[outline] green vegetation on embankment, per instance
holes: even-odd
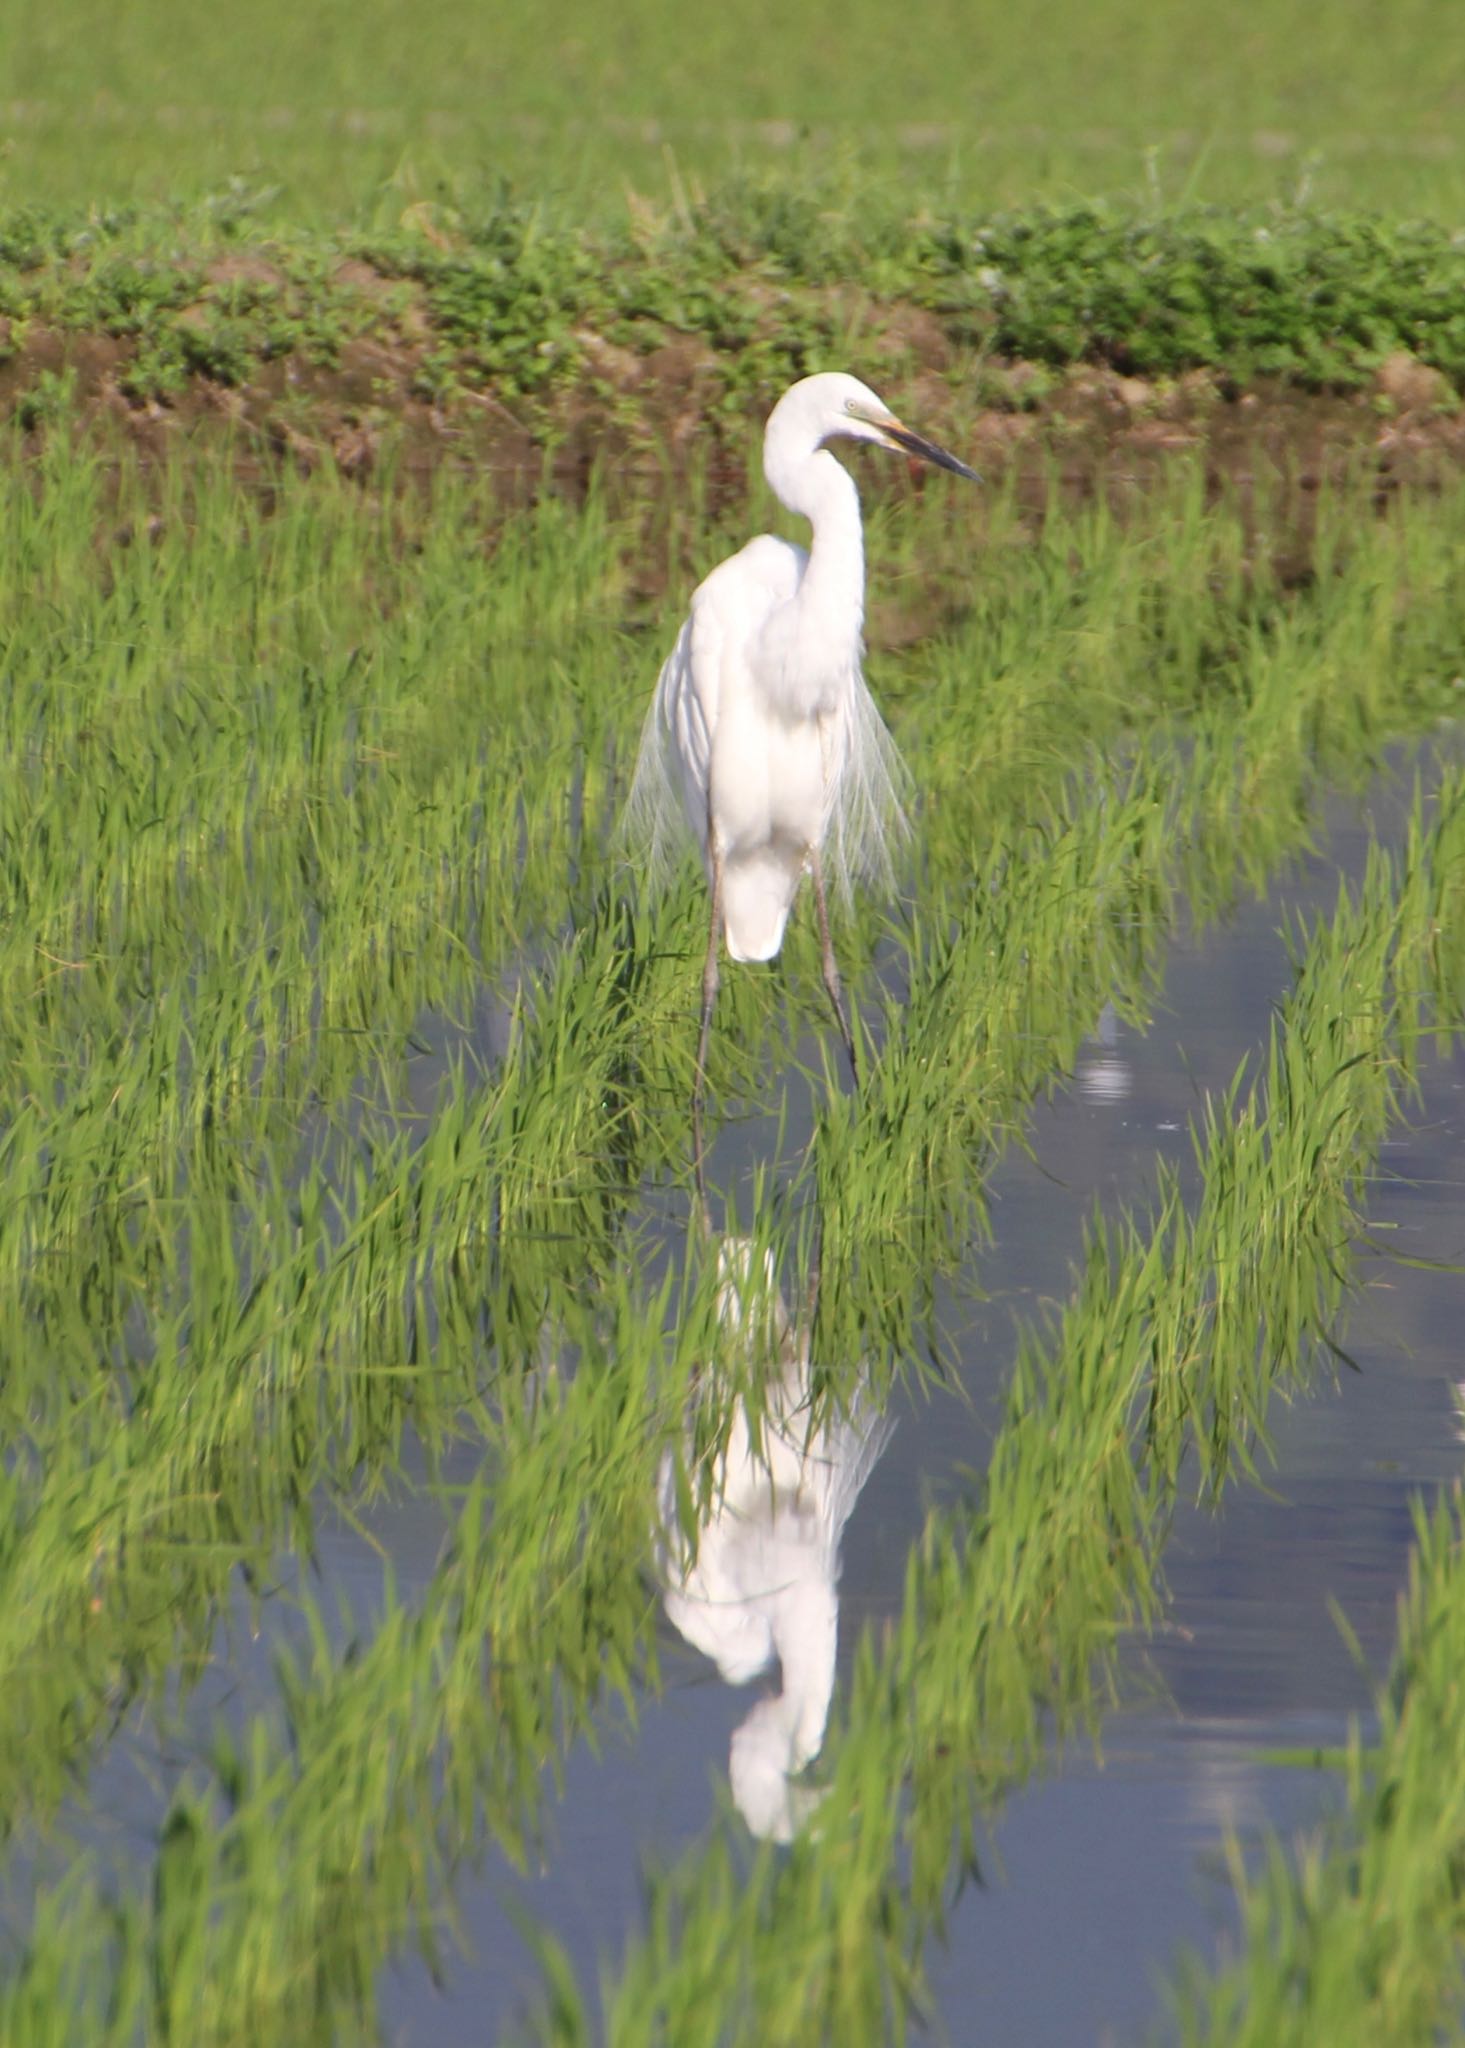
[[[19,209],[0,216],[0,405],[27,427],[97,408],[142,430],[168,416],[274,430],[274,446],[301,446],[318,416],[347,438],[387,431],[406,408],[454,416],[458,432],[554,441],[665,442],[729,419],[755,416],[789,379],[816,368],[853,363],[886,380],[932,375],[959,417],[986,405],[1013,412],[1062,394],[1064,375],[1088,365],[1163,386],[1197,371],[1210,401],[1262,379],[1331,394],[1367,393],[1374,410],[1452,411],[1465,384],[1465,242],[1430,222],[1284,209],[1158,211],[1083,203],[1006,213],[909,214],[893,204],[863,205],[851,188],[742,179],[683,212],[639,209],[594,229],[562,212],[503,194],[413,208],[391,225],[262,231],[246,204],[82,213]]]

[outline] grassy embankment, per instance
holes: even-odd
[[[891,389],[920,384],[923,403],[969,434],[982,414],[1053,413],[1059,453],[1079,424],[1265,428],[1224,404],[1258,381],[1362,400],[1352,437],[1366,447],[1397,414],[1442,432],[1465,382],[1465,254],[1447,226],[1305,210],[1166,210],[1086,203],[1012,213],[916,211],[888,199],[867,205],[851,183],[793,186],[765,180],[726,186],[694,210],[636,211],[596,230],[560,211],[490,193],[411,211],[389,226],[265,229],[244,204],[90,214],[19,209],[0,219],[0,400],[27,430],[96,415],[158,452],[185,429],[229,434],[238,458],[334,459],[350,474],[368,474],[395,434],[417,459],[494,459],[537,482],[544,448],[572,458],[578,476],[598,457],[634,458],[641,490],[737,438],[789,379],[815,368],[857,365]],[[1014,432],[987,420],[988,452],[1001,461]]]

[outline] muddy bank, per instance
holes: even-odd
[[[133,339],[30,325],[0,369],[0,417],[9,417],[28,456],[62,432],[114,457],[127,450],[148,466],[179,456],[229,463],[244,481],[329,469],[366,486],[422,481],[451,466],[491,477],[506,508],[548,490],[577,497],[598,471],[619,498],[656,500],[698,476],[714,504],[743,498],[766,394],[729,406],[725,362],[699,337],[676,336],[640,354],[583,331],[576,338],[583,372],[531,406],[461,380],[438,398],[421,395],[431,338],[408,331],[351,338],[329,364],[295,353],[258,363],[236,383],[196,373],[166,400],[131,395]],[[1124,375],[1108,367],[1080,365],[1065,370],[964,352],[920,309],[888,308],[855,366],[922,427],[968,455],[995,487],[1012,486],[1019,502],[1038,514],[1056,489],[1070,503],[1102,494],[1118,506],[1153,489],[1178,462],[1202,464],[1208,490],[1252,501],[1261,490],[1289,533],[1282,552],[1305,559],[1317,496],[1332,482],[1371,480],[1380,503],[1402,488],[1438,489],[1465,472],[1465,414],[1438,374],[1405,355],[1388,360],[1368,390],[1323,394],[1275,380],[1241,388],[1222,374],[1197,368],[1169,381]],[[869,491],[881,490],[883,470],[861,478]]]

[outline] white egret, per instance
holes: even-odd
[[[756,1703],[731,1737],[730,1778],[735,1802],[754,1834],[787,1842],[812,1809],[817,1795],[790,1782],[821,1748],[834,1683],[837,1645],[839,1550],[843,1528],[892,1428],[861,1391],[846,1414],[830,1413],[814,1425],[808,1348],[794,1333],[768,1263],[765,1297],[754,1301],[747,1240],[731,1239],[720,1245],[720,1315],[726,1329],[751,1341],[766,1310],[781,1372],[768,1388],[757,1441],[741,1406],[735,1415],[709,1511],[689,1548],[678,1519],[675,1459],[664,1457],[660,1474],[661,1552],[664,1606],[681,1635],[713,1660],[729,1684],[746,1684],[777,1659],[782,1689]]]
[[[809,551],[770,535],[758,536],[704,579],[660,677],[643,733],[628,813],[629,831],[649,842],[653,870],[689,825],[704,857],[712,897],[693,1108],[700,1172],[700,1110],[722,935],[735,961],[765,961],[777,955],[795,894],[806,871],[813,877],[826,985],[857,1080],[856,1052],[829,933],[822,855],[827,841],[841,887],[856,877],[889,887],[892,843],[907,829],[899,794],[905,771],[861,673],[864,584],[863,534],[856,485],[825,445],[838,437],[869,442],[977,480],[974,470],[906,427],[871,389],[850,375],[828,372],[803,379],[786,391],[767,420],[763,455],[765,476],[780,502],[812,523]]]

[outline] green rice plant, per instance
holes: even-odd
[[[86,1857],[25,1925],[0,1992],[5,2039],[62,2039],[78,2014],[105,2013],[96,2039],[323,2039],[370,2033],[375,1974],[403,1941],[444,1942],[454,1870],[487,1845],[530,1854],[566,1746],[657,1684],[649,1561],[659,1458],[680,1443],[685,1514],[707,1498],[734,1414],[760,1415],[769,1361],[731,1346],[717,1314],[718,1262],[684,1229],[702,884],[643,906],[609,833],[666,627],[638,568],[646,525],[546,500],[518,517],[469,482],[370,498],[327,478],[281,480],[269,504],[225,474],[140,475],[52,450],[6,505],[15,547],[0,550],[0,739],[13,770],[0,789],[0,1147],[9,1198],[0,1214],[0,1810],[20,1854],[86,1822],[78,1787],[131,1726],[172,1730],[244,1598],[268,1620],[281,1554],[310,1555],[318,1515],[426,1484],[444,1503],[449,1542],[423,1594],[365,1623],[298,1595],[311,1635],[258,1715],[193,1747],[139,1878]],[[1450,705],[1461,503],[1452,498],[1349,533],[1302,594],[1249,570],[1240,522],[1185,482],[1147,525],[1057,511],[1033,545],[1000,501],[961,531],[913,501],[871,521],[900,615],[944,592],[938,637],[871,667],[928,801],[905,904],[847,918],[873,1056],[858,1116],[806,1049],[825,1024],[811,933],[797,930],[782,974],[730,976],[713,1053],[714,1094],[748,1123],[763,1163],[726,1200],[780,1284],[802,1290],[822,1230],[814,1357],[825,1402],[940,1357],[933,1290],[981,1241],[987,1174],[1109,1001],[1138,1021],[1158,995],[1170,931],[1218,915],[1306,844],[1324,781],[1359,782],[1392,732],[1418,731]],[[985,1494],[928,1526],[892,1643],[861,1651],[819,1839],[752,1866],[721,1831],[702,1865],[653,1890],[649,1941],[611,2005],[626,2040],[746,1967],[747,2001],[707,2007],[755,2033],[792,1968],[791,2027],[830,1994],[896,2028],[918,1995],[920,1947],[987,1803],[1041,1759],[1047,1716],[1076,1731],[1102,1711],[1117,1629],[1153,1614],[1165,1515],[1181,1468],[1214,1493],[1256,1454],[1272,1392],[1297,1380],[1341,1302],[1319,1248],[1341,1266],[1363,1166],[1407,1080],[1414,1042],[1458,1017],[1458,806],[1448,783],[1436,819],[1301,948],[1297,989],[1265,1080],[1202,1130],[1203,1197],[1191,1215],[1164,1174],[1150,1219],[1096,1221],[1080,1291],[1062,1327],[1025,1341]],[[441,1461],[466,1441],[485,1467],[464,1498],[445,1489]],[[476,1021],[491,992],[504,1028],[490,1047]],[[1260,1199],[1277,1225],[1253,1246],[1246,1219]],[[820,1090],[811,1154],[799,1093]]]
[[[1457,1764],[1465,1737],[1458,1682],[1462,1621],[1460,1496],[1456,1488],[1430,1508],[1416,1501],[1409,1584],[1401,1598],[1393,1674],[1378,1703],[1378,1732],[1366,1746],[1356,1728],[1345,1757],[1346,1809],[1326,1831],[1289,1849],[1276,1842],[1250,1871],[1234,1844],[1229,1857],[1242,1911],[1237,1951],[1209,1969],[1197,1959],[1181,1962],[1170,1997],[1173,2036],[1187,2043],[1435,2041],[1457,2028],[1461,1987],[1459,1871],[1462,1825]]]
[[[1332,1344],[1364,1180],[1411,1069],[1401,1030],[1417,986],[1410,960],[1440,938],[1433,914],[1443,891],[1456,916],[1465,890],[1465,789],[1457,776],[1446,782],[1430,830],[1417,809],[1404,862],[1375,859],[1358,897],[1314,933],[1273,1036],[1263,1082],[1245,1102],[1236,1087],[1197,1133],[1203,1195],[1188,1216],[1174,1174],[1162,1170],[1150,1219],[1094,1226],[1080,1289],[1050,1340],[1024,1346],[981,1492],[972,1505],[934,1512],[909,1566],[902,1624],[880,1649],[863,1643],[818,1822],[786,1860],[762,1854],[739,1887],[725,1831],[653,1883],[646,1928],[606,1989],[606,2032],[613,2041],[889,2039],[921,2005],[921,1947],[942,1919],[953,1876],[975,1858],[977,1814],[1035,1767],[1049,1739],[1090,1722],[1112,1677],[1119,1633],[1154,1617],[1166,1510],[1188,1464],[1212,1490],[1265,1434],[1266,1408]]]

